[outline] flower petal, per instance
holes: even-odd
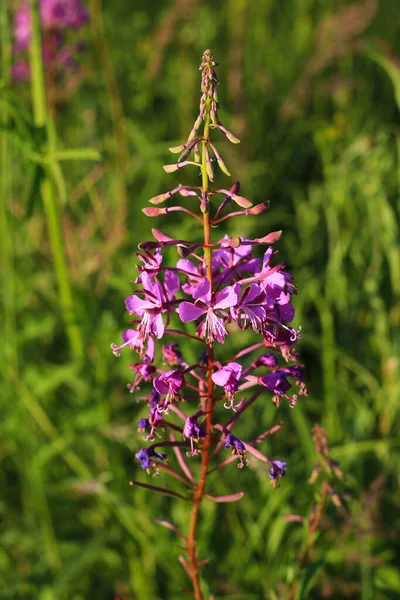
[[[213,308],[220,309],[232,307],[236,305],[238,301],[238,297],[232,285],[227,287],[218,293],[216,298],[217,302]]]
[[[182,302],[179,307],[178,311],[180,318],[183,322],[187,322],[192,321],[197,319],[201,316],[206,313],[205,309],[195,305],[195,304],[188,302]]]

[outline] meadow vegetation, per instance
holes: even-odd
[[[197,69],[204,48],[211,48],[219,63],[221,114],[229,127],[242,141],[240,147],[220,142],[231,171],[241,183],[241,192],[255,204],[270,200],[269,212],[233,221],[228,234],[256,237],[283,228],[278,255],[294,276],[299,293],[295,300],[296,326],[303,326],[299,345],[309,394],[292,410],[283,404],[277,409],[268,396],[241,425],[241,437],[255,439],[261,422],[265,429],[283,421],[285,425],[269,440],[266,451],[288,462],[287,473],[277,490],[256,461],[240,471],[233,466],[217,472],[213,485],[219,495],[229,494],[240,477],[241,502],[221,505],[204,501],[198,536],[201,552],[207,559],[205,597],[254,600],[288,598],[296,581],[292,598],[390,600],[400,597],[399,542],[400,408],[400,343],[399,131],[400,85],[399,8],[395,0],[290,0],[283,2],[240,0],[169,0],[161,3],[87,0],[89,22],[72,36],[85,44],[79,55],[79,68],[67,82],[58,74],[50,81],[31,71],[37,85],[13,80],[13,16],[20,3],[9,0],[0,4],[0,236],[2,317],[0,427],[0,597],[5,600],[145,600],[182,598],[191,585],[177,558],[181,552],[174,534],[153,520],[166,518],[186,530],[188,514],[177,501],[128,486],[143,474],[133,456],[142,445],[136,429],[144,408],[126,388],[134,353],[115,358],[109,348],[129,322],[122,302],[131,292],[130,281],[137,276],[135,249],[162,221],[149,221],[141,211],[151,198],[180,183],[182,173],[166,175],[161,166],[171,161],[167,148],[183,143],[197,115],[200,81]],[[324,427],[332,461],[338,461],[345,478],[340,482],[332,471],[321,481],[308,482],[317,459],[312,429],[317,423]],[[160,229],[183,239],[194,237],[187,221],[176,217]],[[308,549],[305,523],[316,505],[322,508],[317,530]],[[251,333],[242,332],[240,346],[251,342]],[[236,349],[234,336],[226,342],[227,353]],[[195,359],[196,346],[188,343],[185,351]],[[229,188],[234,181],[223,175],[221,187]],[[330,482],[340,496],[325,495]],[[31,55],[31,67],[42,59]],[[156,485],[163,485],[165,474],[161,473]]]

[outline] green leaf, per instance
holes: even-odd
[[[40,201],[40,186],[44,173],[43,168],[38,164],[33,163],[30,170],[30,174],[26,196],[25,202],[26,206],[26,218],[29,219],[32,217],[36,204]]]
[[[64,176],[61,166],[56,162],[49,162],[46,166],[49,178],[54,183],[59,199],[61,205],[64,206],[67,202],[68,195],[67,190],[66,182]]]
[[[397,567],[389,565],[383,565],[377,569],[374,580],[377,588],[382,589],[389,589],[395,591],[400,591],[400,571]]]
[[[315,562],[310,563],[306,570],[304,571],[299,583],[298,587],[298,591],[296,595],[296,600],[305,600],[308,596],[312,588],[313,583],[323,563],[323,558]]]
[[[100,161],[102,157],[100,153],[97,150],[89,148],[77,148],[75,149],[70,149],[58,151],[51,156],[54,161],[73,160],[83,160]]]
[[[395,98],[398,109],[400,110],[400,70],[396,63],[378,51],[371,50],[364,53],[381,67],[382,67],[391,80],[394,90]]]

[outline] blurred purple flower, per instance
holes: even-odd
[[[277,461],[271,461],[271,467],[268,474],[272,481],[274,487],[279,487],[279,483],[278,482],[279,478],[284,477],[286,473],[285,471],[285,467],[286,467],[288,463],[283,461],[275,460]]]
[[[182,354],[179,349],[178,344],[174,343],[162,346],[162,355],[165,362],[171,366],[179,364],[182,362]]]
[[[60,67],[65,71],[70,70],[76,71],[79,65],[73,56],[79,52],[79,45],[67,44],[65,37],[62,32],[71,29],[77,29],[87,24],[89,17],[88,11],[80,0],[39,0],[39,15],[43,38],[42,42],[43,50],[43,59],[46,65],[50,65],[52,69]],[[31,8],[29,2],[24,1],[14,17],[14,54],[28,51],[31,35]],[[29,66],[27,62],[15,61],[12,70],[12,77],[16,80],[29,80]]]

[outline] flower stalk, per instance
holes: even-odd
[[[241,491],[217,497],[209,493],[208,480],[211,474],[235,460],[240,470],[248,465],[248,455],[264,463],[267,475],[275,489],[286,472],[287,462],[268,457],[255,447],[280,430],[283,423],[271,427],[252,442],[243,441],[233,433],[252,405],[270,393],[277,408],[286,399],[293,408],[300,395],[306,395],[301,364],[282,366],[278,361],[280,355],[286,363],[297,363],[297,353],[292,349],[300,334],[290,324],[294,316],[294,309],[289,300],[296,290],[283,264],[273,264],[274,251],[271,244],[278,240],[281,232],[273,232],[256,239],[222,237],[215,242],[211,236],[211,227],[229,217],[263,213],[268,207],[267,201],[255,206],[239,193],[240,186],[237,182],[229,189],[212,189],[210,185],[216,177],[213,162],[227,177],[229,172],[219,152],[210,140],[212,131],[221,132],[232,143],[240,142],[219,120],[218,112],[216,63],[211,52],[206,49],[200,68],[202,74],[200,112],[185,144],[170,149],[173,154],[180,154],[177,163],[164,166],[166,172],[171,173],[187,166],[199,168],[202,186],[181,185],[150,199],[151,204],[159,205],[179,195],[190,204],[190,210],[178,206],[144,209],[146,216],[164,216],[181,209],[190,217],[202,221],[202,242],[172,238],[157,229],[152,229],[155,240],[139,244],[139,274],[134,283],[138,288],[124,301],[135,328],[123,332],[121,345],[111,344],[117,357],[123,347],[137,351],[141,360],[131,365],[135,377],[128,389],[135,394],[146,381],[154,386],[152,392],[143,398],[147,406],[148,416],[139,420],[138,429],[153,444],[139,450],[135,456],[147,472],[156,475],[161,471],[184,485],[184,495],[167,488],[132,481],[152,491],[171,495],[187,502],[190,491],[192,505],[187,536],[178,531],[175,525],[162,520],[162,524],[184,539],[187,558],[179,558],[191,580],[195,600],[203,600],[198,570],[206,561],[199,554],[196,537],[203,497],[218,503],[239,501],[243,495]],[[239,330],[252,329],[262,340],[243,349],[225,362],[217,350],[231,330],[226,326],[232,323]],[[181,341],[199,339],[204,351],[194,364],[188,364],[176,342],[160,346],[166,369],[155,363],[155,349],[164,336],[172,336]],[[180,257],[172,267],[162,265],[164,247],[176,246]],[[165,465],[169,455],[155,448],[174,449],[178,470]],[[186,458],[193,462],[201,454],[200,474],[195,478]],[[217,404],[224,407],[230,416],[217,423],[215,408]],[[262,245],[268,246],[262,259],[253,254],[253,250]],[[243,209],[223,215],[225,208],[233,202]],[[189,332],[181,325],[197,321],[196,332]],[[230,449],[232,456],[221,460],[220,453]],[[294,379],[298,392],[290,393]],[[198,201],[198,212],[194,206]]]
[[[201,600],[203,596],[200,587],[196,545],[196,532],[200,508],[205,491],[209,460],[209,452],[212,438],[213,420],[213,403],[214,383],[212,379],[214,360],[213,344],[207,343],[207,379],[206,434],[202,449],[202,456],[200,478],[195,494],[191,514],[187,546],[190,573],[193,587],[195,600]],[[209,139],[210,108],[208,104],[204,125],[201,172],[202,176],[202,197],[204,202],[203,215],[204,249],[204,256],[207,278],[209,282],[211,294],[213,290],[212,259],[212,249],[210,245],[210,232],[211,228],[209,214],[210,216],[208,195],[209,189],[209,177],[207,167],[207,146]]]

